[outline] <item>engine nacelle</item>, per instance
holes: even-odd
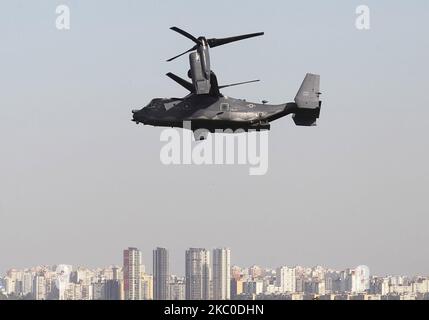
[[[190,71],[192,78],[193,85],[195,89],[195,94],[208,94],[210,91],[210,80],[206,78],[206,71],[204,68],[203,62],[199,53],[198,52],[194,52],[189,55],[190,61]]]

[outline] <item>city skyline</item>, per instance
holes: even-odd
[[[126,252],[130,251],[135,252],[131,256],[135,262],[135,266],[139,265],[140,270],[142,267],[144,272],[148,274],[154,274],[155,257],[158,250],[164,250],[163,254],[166,255],[166,261],[164,257],[163,263],[167,262],[167,270],[166,274],[186,277],[186,265],[187,261],[186,257],[189,252],[196,252],[203,251],[206,255],[204,259],[208,259],[208,265],[214,265],[213,252],[218,251],[223,252],[227,251],[227,265],[232,269],[237,266],[242,266],[263,268],[277,270],[280,268],[299,267],[305,266],[309,268],[323,266],[328,269],[337,270],[344,270],[350,268],[350,265],[341,266],[337,266],[321,264],[306,265],[301,263],[285,263],[275,266],[267,264],[261,263],[241,264],[235,261],[231,263],[231,248],[227,247],[215,247],[211,248],[189,247],[184,250],[183,269],[185,272],[172,271],[171,267],[176,265],[176,269],[180,269],[177,263],[172,262],[170,258],[170,249],[157,246],[149,255],[145,255],[145,253],[136,246],[130,246],[124,250],[120,259],[115,259],[118,261],[100,265],[87,263],[83,264],[74,264],[69,261],[52,263],[43,263],[31,266],[27,265],[22,266],[10,265],[4,271],[0,272],[0,276],[5,275],[7,271],[15,269],[20,270],[30,269],[36,266],[53,266],[62,265],[73,266],[77,268],[82,267],[91,269],[104,268],[122,268],[125,264],[125,260]],[[429,272],[417,274],[409,273],[395,273],[383,272],[379,273],[370,271],[372,275],[381,276],[399,276],[410,277],[429,276]],[[363,263],[359,263],[354,266],[367,266]],[[142,272],[141,270],[136,272]]]
[[[275,268],[286,266],[301,266],[305,265],[313,267],[321,266],[325,266],[330,269],[337,270],[349,269],[350,265],[340,265],[317,263],[309,265],[297,262],[286,262],[277,266],[273,266],[266,263],[260,263],[255,261],[254,263],[244,264],[236,262],[231,264],[231,266],[235,266],[246,265],[250,267],[253,266],[258,266],[264,268]],[[84,266],[88,268],[93,268],[121,266],[124,260],[123,256],[120,258],[112,259],[112,261],[101,265],[94,263],[74,263],[71,261],[66,260],[58,262],[48,263],[40,263],[32,266],[50,266],[61,265]],[[172,264],[169,256],[169,262],[168,267],[170,271],[170,274],[185,276],[186,272],[186,258],[182,259],[181,264],[176,262],[181,259],[175,259]],[[150,254],[145,254],[145,251],[139,250],[141,255],[142,263],[141,265],[145,267],[145,270],[152,274],[154,273],[153,255],[156,249],[152,249]],[[379,276],[403,276],[407,277],[422,276],[429,276],[429,272],[417,273],[393,273],[380,271],[382,272],[373,272]],[[13,264],[9,264],[2,270],[0,270],[0,276],[5,274],[8,270],[15,269],[22,270],[30,268],[32,267],[28,264],[20,265]],[[211,248],[200,248],[210,252],[216,249],[224,249],[215,246]],[[354,266],[364,265],[368,264],[356,262]],[[189,247],[182,250],[185,252],[193,247]],[[169,252],[169,248],[157,247],[158,248],[165,249]],[[138,248],[134,246],[128,248]],[[148,257],[153,257],[150,261]],[[230,247],[227,248],[232,251]],[[114,259],[117,262],[113,262]]]
[[[262,267],[255,265],[244,267],[231,264],[231,250],[227,248],[214,248],[210,251],[204,248],[189,248],[185,251],[186,273],[183,277],[169,273],[169,249],[157,247],[153,251],[154,274],[149,274],[142,262],[142,253],[137,247],[129,247],[123,250],[123,267],[113,266],[91,269],[86,267],[61,264],[50,266],[40,266],[23,269],[10,269],[4,276],[0,276],[0,299],[69,300],[263,300],[267,299],[302,300],[429,300],[429,276],[387,276],[371,275],[369,267],[364,265],[338,270],[322,266],[294,266]]]

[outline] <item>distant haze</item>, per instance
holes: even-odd
[[[122,250],[130,245],[142,249],[144,262],[151,271],[153,247],[162,246],[170,249],[171,271],[183,275],[185,250],[189,247],[231,247],[231,263],[244,266],[321,265],[340,269],[365,264],[376,274],[428,274],[429,212],[429,98],[428,94],[429,54],[429,1],[405,1],[393,0],[365,1],[371,9],[371,31],[358,31],[355,27],[355,8],[364,1],[215,1],[112,1],[27,1],[9,0],[0,2],[0,274],[9,268],[61,263],[94,266],[122,265]],[[186,55],[169,64],[165,60],[191,47],[191,41],[169,30],[174,24],[198,36],[221,37],[264,31],[265,36],[211,49],[212,67],[222,84],[261,78],[263,82],[223,90],[226,95],[258,102],[265,99],[273,103],[292,101],[306,72],[320,73],[323,105],[318,127],[297,128],[289,117],[273,122],[269,143],[269,171],[264,177],[249,176],[247,166],[163,166],[159,159],[161,129],[133,124],[130,110],[146,105],[153,97],[181,97],[186,91],[164,75],[168,70],[185,77],[189,67]],[[55,7],[60,4],[69,4],[71,12],[71,31],[60,31],[55,28]]]

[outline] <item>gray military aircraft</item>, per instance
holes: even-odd
[[[276,105],[269,105],[265,100],[260,103],[247,102],[243,99],[238,99],[225,96],[219,91],[223,88],[260,81],[255,80],[227,85],[219,85],[215,74],[210,68],[210,62],[209,49],[232,42],[262,35],[265,33],[256,33],[227,38],[215,39],[197,38],[177,27],[170,28],[195,42],[195,46],[183,53],[168,60],[171,61],[189,52],[190,69],[187,74],[192,79],[192,83],[172,73],[166,75],[190,92],[184,98],[156,98],[140,110],[132,110],[133,117],[132,121],[146,125],[183,128],[186,122],[190,123],[190,129],[194,132],[196,141],[206,139],[206,133],[229,129],[236,131],[263,130],[270,130],[270,122],[290,114],[297,126],[311,126],[316,125],[316,121],[320,114],[321,104],[320,97],[320,75],[307,74],[293,102]]]

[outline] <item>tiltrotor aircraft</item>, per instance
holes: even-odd
[[[193,41],[195,45],[185,52],[168,60],[171,61],[189,52],[190,69],[188,75],[192,83],[172,73],[166,75],[189,91],[189,94],[182,98],[155,98],[146,106],[140,110],[133,110],[133,117],[132,121],[146,125],[183,128],[184,121],[190,123],[190,129],[194,131],[196,141],[206,139],[206,135],[200,132],[214,132],[218,129],[245,130],[270,130],[270,122],[290,114],[297,126],[313,126],[319,117],[321,105],[319,88],[321,76],[313,74],[307,74],[293,102],[276,105],[269,105],[265,100],[260,103],[247,102],[243,99],[237,99],[225,96],[219,91],[224,88],[259,81],[255,80],[227,85],[219,85],[215,74],[210,68],[210,62],[209,49],[236,41],[263,35],[263,32],[218,39],[214,38],[210,39],[203,37],[197,38],[183,30],[173,26],[171,30],[175,31]]]

